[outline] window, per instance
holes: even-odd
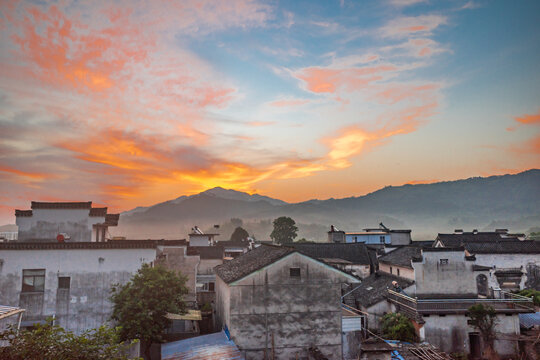
[[[31,269],[27,270],[23,270],[23,279],[22,288],[21,292],[44,292],[45,274],[45,269]]]
[[[397,271],[397,275],[400,276],[400,270],[398,267]]]
[[[290,268],[290,277],[299,277],[301,276],[300,269],[301,268]]]
[[[393,270],[391,266],[390,269],[390,274],[394,273],[392,272]]]
[[[354,242],[357,242],[357,236],[354,237]]]
[[[61,289],[70,289],[70,277],[58,277],[58,288]]]
[[[385,243],[385,236],[380,236],[380,243]]]
[[[213,282],[206,282],[200,285],[202,285],[201,291],[215,291],[215,283]]]
[[[448,263],[448,259],[440,259],[440,264],[443,265],[447,265]]]

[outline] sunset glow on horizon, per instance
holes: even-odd
[[[65,1],[4,1],[0,6],[0,225],[15,222],[14,208],[27,209],[31,201],[92,201],[109,207],[111,212],[146,206],[219,186],[294,202],[318,198],[359,196],[388,185],[419,184],[517,172],[540,166],[540,2],[395,0],[381,1],[204,1]]]

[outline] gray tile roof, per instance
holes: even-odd
[[[466,232],[459,234],[445,234],[439,233],[436,240],[440,240],[446,247],[458,247],[465,243],[473,241],[476,242],[482,241],[483,242],[510,241],[516,241],[519,239],[516,237],[507,237],[503,238],[500,233],[494,232]]]
[[[365,244],[359,243],[291,243],[285,245],[293,248],[306,255],[320,260],[327,259],[342,259],[358,265],[371,265],[371,260],[369,250]]]
[[[411,262],[413,258],[417,258],[421,257],[421,247],[415,246],[404,246],[392,251],[389,253],[380,257],[378,260],[380,263],[384,263],[403,267],[412,268]]]
[[[393,288],[392,281],[397,281],[403,290],[404,289],[414,284],[414,281],[393,275],[383,272],[377,272],[362,280],[362,282],[359,287],[349,294],[345,296],[344,301],[347,305],[359,308],[362,307],[369,307],[385,299],[388,288]]]
[[[540,241],[526,240],[522,241],[518,240],[512,241],[483,242],[468,242],[463,245],[471,254],[540,254]]]
[[[215,272],[221,279],[227,283],[230,283],[246,276],[253,272],[258,270],[270,264],[291,253],[295,252],[295,249],[289,247],[268,245],[263,244],[255,249],[244,254],[232,260],[228,261],[221,265],[215,266]]]

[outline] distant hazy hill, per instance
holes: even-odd
[[[216,188],[191,196],[185,196],[149,207],[140,207],[122,214],[119,228],[111,229],[116,234],[137,238],[161,237],[166,238],[183,238],[194,224],[207,229],[214,224],[226,224],[232,218],[241,218],[247,231],[262,239],[267,239],[271,230],[270,221],[279,216],[285,215],[293,217],[300,225],[300,236],[322,241],[326,239],[325,230],[332,224],[349,231],[376,226],[382,221],[389,227],[400,228],[412,228],[415,239],[432,238],[439,232],[451,231],[455,228],[484,230],[487,226],[508,227],[513,231],[525,231],[530,227],[540,225],[540,170],[534,169],[514,175],[495,176],[429,184],[394,186],[387,187],[363,196],[340,199],[314,200],[293,204],[263,196]],[[222,230],[223,239],[231,235]]]

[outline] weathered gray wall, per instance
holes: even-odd
[[[391,232],[391,244],[394,245],[409,245],[411,242],[411,237],[410,233],[397,233]]]
[[[477,295],[476,278],[477,273],[472,271],[472,265],[476,263],[473,261],[466,261],[464,251],[447,251],[443,252],[439,251],[433,252],[423,251],[423,262],[413,262],[412,264],[415,271],[416,293],[419,297],[426,294],[473,295]],[[448,264],[442,265],[439,259],[448,259]]]
[[[399,266],[386,264],[381,262],[379,262],[379,270],[387,273],[400,276],[401,277],[413,280],[415,280],[415,276],[414,271],[413,269]],[[390,271],[390,267],[392,267],[392,272]],[[400,270],[398,275],[397,270],[398,269]]]
[[[272,335],[274,340],[274,349],[277,359],[288,359],[307,356],[307,348],[314,344],[330,359],[341,359],[342,350],[341,327],[341,308],[340,301],[341,283],[352,281],[341,272],[296,253],[294,253],[255,273],[228,286],[219,280],[217,301],[222,323],[226,323],[235,342],[248,359],[260,359],[264,357],[265,348],[270,351],[272,344]],[[301,278],[291,278],[289,270],[293,266],[301,269]],[[230,290],[230,313],[225,309],[227,305],[222,295],[227,291],[224,287]]]
[[[531,270],[536,266],[540,266],[540,254],[476,254],[476,264],[485,266],[496,267],[495,269],[516,268],[523,267],[523,271],[525,274],[522,278],[520,286],[521,289],[531,287],[533,287],[540,291],[540,278],[538,278],[537,273]]]
[[[459,352],[466,353],[470,353],[469,340],[469,332],[479,332],[471,326],[467,324],[468,317],[464,315],[448,315],[444,316],[432,315],[428,317],[424,317],[425,322],[424,326],[425,330],[425,340],[430,343],[440,348],[447,353]],[[501,335],[514,335],[519,334],[519,319],[517,313],[511,316],[501,315],[497,315],[497,324],[494,330]],[[495,341],[495,349],[499,355],[505,356],[509,356],[517,354],[517,341],[501,340]]]
[[[32,216],[28,217],[17,217],[16,222],[18,226],[18,241],[56,241],[56,236],[60,233],[66,233],[71,237],[70,242],[88,242],[93,240],[93,230],[92,225],[98,223],[103,223],[106,217],[99,217],[89,216],[90,209],[35,209]]]
[[[186,286],[189,292],[185,298],[186,301],[192,302],[196,300],[196,282],[197,268],[200,261],[200,255],[190,256],[186,255],[186,246],[173,247],[166,246],[168,247],[158,247],[158,254],[155,263],[157,265],[161,265],[168,269],[174,270],[187,277]]]
[[[59,324],[69,330],[79,333],[88,329],[97,327],[107,322],[112,310],[112,305],[109,300],[110,290],[114,283],[125,284],[144,262],[152,262],[155,258],[156,249],[42,249],[40,250],[0,250],[0,263],[3,259],[3,265],[0,269],[0,304],[11,306],[20,306],[27,309],[23,320],[41,320],[47,317],[55,316]],[[23,269],[45,269],[45,290],[41,293],[21,293]],[[71,281],[69,290],[58,289],[58,279],[61,275],[70,277]]]

